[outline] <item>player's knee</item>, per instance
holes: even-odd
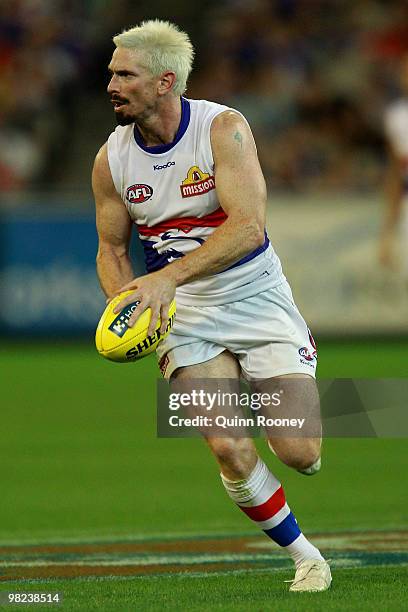
[[[234,478],[239,479],[247,477],[248,473],[248,468],[253,462],[253,456],[254,452],[253,445],[246,440],[242,439],[226,438],[211,438],[206,441],[221,466],[227,468],[229,473],[234,475]]]
[[[316,448],[315,445],[307,448],[302,452],[298,458],[297,465],[296,469],[301,470],[306,470],[310,468],[318,463],[320,459],[320,448]]]
[[[237,467],[241,461],[243,452],[245,452],[245,445],[241,448],[238,440],[226,438],[227,439],[217,439],[210,442],[210,446],[220,463],[228,465],[230,468]]]
[[[298,472],[302,473],[302,474],[310,476],[315,474],[319,472],[321,468],[321,460],[320,455],[317,460],[312,464],[306,468],[304,468],[298,469]]]
[[[303,473],[310,473],[310,475],[319,471],[320,467],[320,456],[317,454],[309,452],[310,453],[304,452],[306,453],[300,453],[290,457],[289,461],[285,461],[286,464],[295,469]]]
[[[290,446],[277,449],[272,447],[274,451],[282,462],[292,468],[305,473],[309,473],[309,469],[311,474],[317,472],[320,468],[320,446],[313,443],[303,444],[295,446]]]

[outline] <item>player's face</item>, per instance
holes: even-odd
[[[151,75],[144,66],[142,53],[134,50],[123,48],[115,48],[109,67],[111,78],[107,90],[110,95],[117,121],[121,125],[126,125],[136,121],[145,119],[155,110],[157,99],[157,84],[159,80]]]

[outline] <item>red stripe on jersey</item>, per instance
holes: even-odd
[[[220,206],[218,209],[200,218],[198,217],[182,217],[169,220],[150,227],[146,225],[137,225],[139,233],[144,236],[154,236],[166,231],[177,229],[186,233],[190,232],[193,227],[217,227],[223,223],[228,217]]]
[[[253,507],[247,507],[239,506],[252,520],[257,521],[265,521],[271,518],[284,506],[286,502],[284,492],[281,485],[279,488],[267,501],[260,505]]]

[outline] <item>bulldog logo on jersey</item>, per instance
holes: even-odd
[[[148,200],[152,197],[153,193],[153,188],[146,184],[136,184],[127,188],[126,198],[129,203],[135,204],[139,204],[144,202]]]
[[[198,166],[192,166],[188,171],[186,179],[182,181],[180,188],[182,197],[185,198],[204,194],[214,189],[215,189],[215,178],[209,174],[202,172]]]

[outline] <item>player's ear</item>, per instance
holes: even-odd
[[[158,94],[163,95],[169,92],[172,88],[176,80],[176,73],[169,71],[162,73],[159,79],[158,84]]]

